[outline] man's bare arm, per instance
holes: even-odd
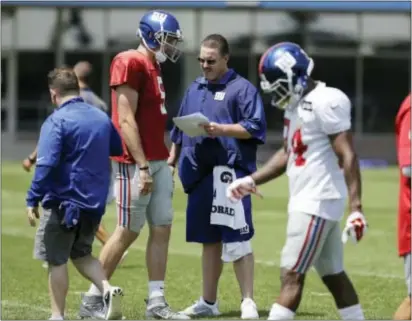
[[[135,119],[135,114],[137,109],[138,97],[138,93],[127,85],[122,85],[116,88],[119,122],[120,130],[126,145],[131,155],[140,167],[147,166],[147,161],[143,150],[140,136],[138,126]]]
[[[269,161],[264,164],[262,168],[261,168],[251,175],[251,176],[254,181],[256,185],[261,185],[282,175],[286,171],[288,155],[284,147],[282,147],[275,153]]]
[[[37,144],[34,150],[29,156],[28,158],[32,160],[34,160],[35,163],[37,156],[37,151],[38,147]]]
[[[335,152],[344,171],[345,180],[347,185],[349,196],[349,205],[351,211],[362,211],[362,204],[361,200],[362,192],[362,188],[361,177],[358,159],[356,154],[354,150],[352,134],[349,130],[338,134],[332,135],[329,136],[332,146]]]
[[[169,153],[169,157],[167,163],[172,166],[175,166],[178,161],[181,151],[181,145],[178,145],[174,143],[173,142]]]

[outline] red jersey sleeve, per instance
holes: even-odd
[[[398,161],[400,168],[412,165],[411,164],[411,139],[410,141],[411,135],[411,112],[406,112],[400,123],[399,133],[398,154]]]
[[[141,90],[144,77],[144,66],[139,60],[128,57],[116,56],[112,62],[110,73],[110,86],[113,87],[119,86],[125,84],[139,92]]]

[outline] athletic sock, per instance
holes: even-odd
[[[339,312],[343,320],[362,320],[366,319],[364,317],[363,311],[360,304],[357,304],[352,306],[341,309],[339,309]]]

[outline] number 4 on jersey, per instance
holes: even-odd
[[[298,166],[302,166],[304,165],[306,161],[303,155],[307,150],[308,146],[303,143],[301,129],[297,129],[294,133],[292,137],[292,141],[291,143],[292,147],[292,151],[296,156],[295,161],[295,165]]]
[[[166,95],[162,80],[163,79],[159,76],[158,75],[157,80],[161,97],[161,101],[160,108],[161,114],[163,115],[167,114],[167,111],[165,105],[165,97]]]
[[[295,165],[298,166],[302,166],[304,165],[306,161],[303,155],[307,150],[308,146],[303,143],[301,130],[299,127],[294,133],[292,137],[291,144],[291,148],[290,152],[291,152],[295,155],[296,155],[295,161]],[[284,129],[283,136],[285,143],[286,147],[288,143],[290,120],[286,118],[284,120]]]

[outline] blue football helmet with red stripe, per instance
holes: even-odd
[[[308,85],[308,80],[314,67],[314,62],[299,45],[289,42],[283,42],[275,45],[268,49],[261,57],[259,65],[259,76],[261,80],[260,86],[263,92],[272,96],[272,105],[281,109],[292,108],[297,105]]]
[[[179,58],[181,54],[181,50],[178,49],[178,45],[183,41],[183,37],[178,20],[169,12],[158,10],[148,12],[141,18],[138,30],[138,34],[146,48],[154,53],[158,62],[163,63],[168,59],[173,62],[176,62]]]

